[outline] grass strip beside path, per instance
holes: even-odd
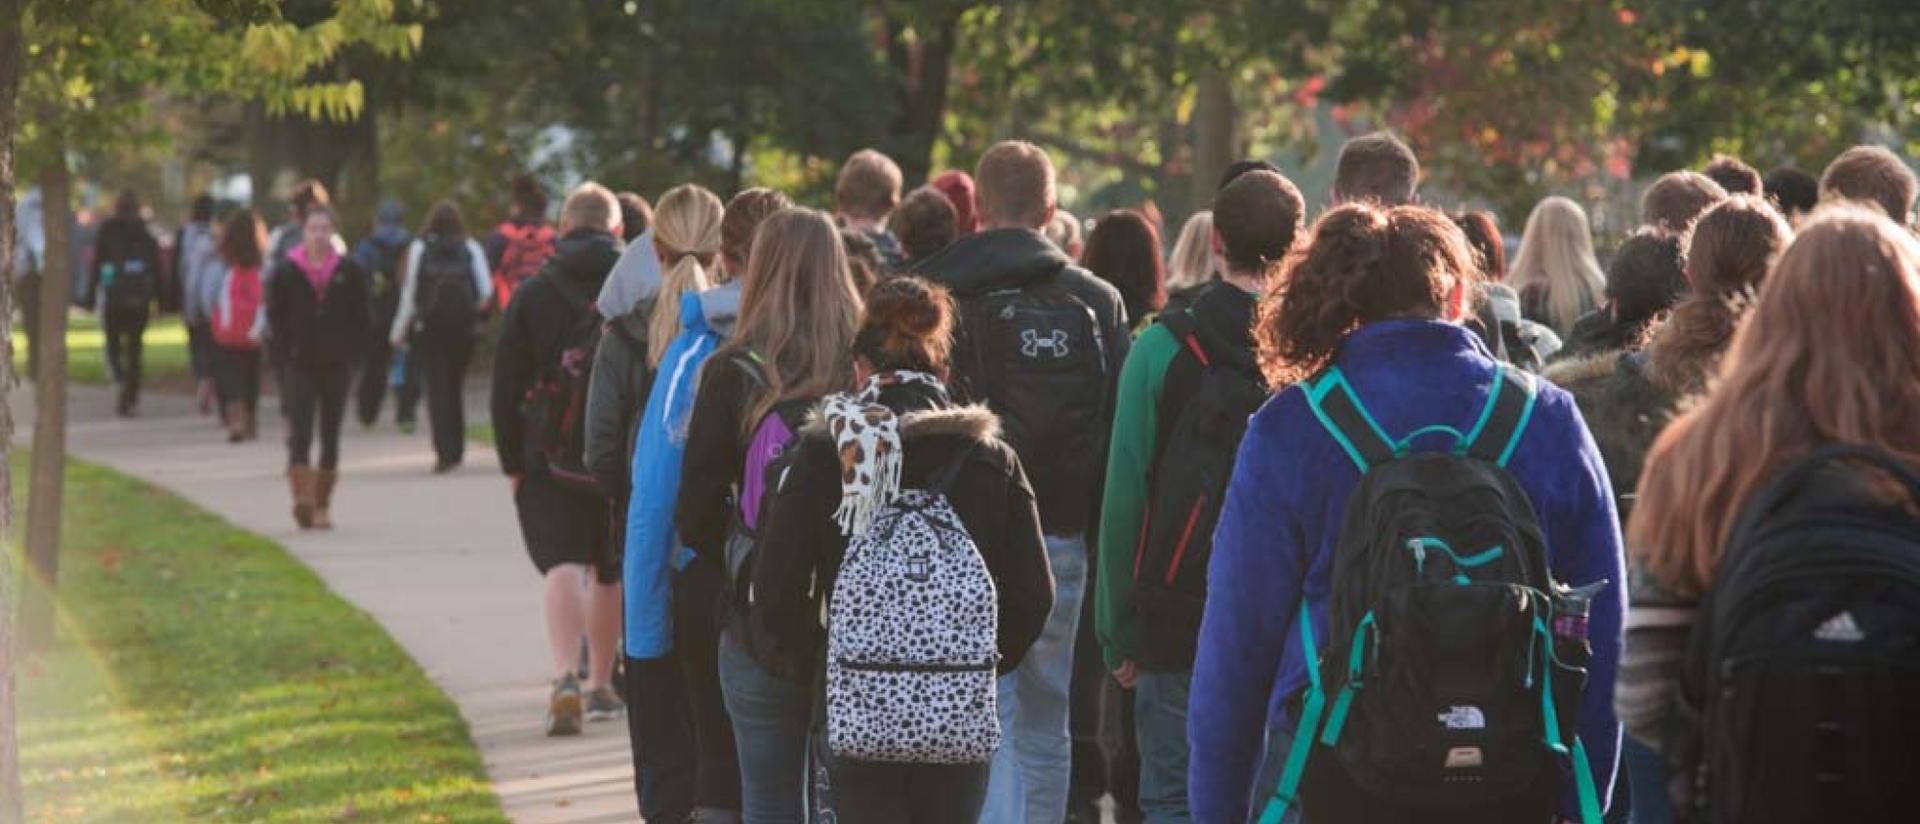
[[[192,384],[187,331],[177,315],[153,318],[143,336],[143,382],[150,387],[184,387]],[[109,383],[105,359],[105,336],[95,315],[76,312],[70,315],[67,335],[69,380],[76,385],[105,385]],[[19,335],[17,323],[14,353],[16,374],[26,374],[29,349],[24,335]]]
[[[61,589],[62,635],[56,651],[22,668],[21,741],[28,822],[506,822],[465,726],[453,705],[372,619],[331,593],[317,576],[274,543],[240,530],[164,491],[93,464],[68,463]]]

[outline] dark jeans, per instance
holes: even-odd
[[[395,351],[387,338],[388,326],[377,324],[363,360],[356,395],[358,421],[365,426],[372,426],[377,423],[390,381],[392,361]],[[416,361],[410,361],[406,370],[403,385],[395,389],[396,422],[404,424],[415,421],[421,386]]]
[[[1668,788],[1670,771],[1664,755],[1629,735],[1622,737],[1620,774],[1615,778],[1615,790],[1607,818],[1608,822],[1630,822],[1634,824],[1669,824],[1673,819],[1673,807]]]
[[[744,824],[803,824],[807,819],[808,744],[813,712],[813,689],[809,684],[780,677],[759,666],[736,635],[724,632],[718,645],[719,669],[728,714],[733,724],[740,764]]]
[[[238,402],[243,403],[249,413],[257,415],[261,384],[260,379],[262,354],[257,350],[242,350],[220,347],[216,345],[213,354],[214,373],[218,394],[222,404]]]
[[[442,464],[459,464],[463,458],[465,442],[465,423],[463,382],[474,348],[474,342],[470,339],[442,342],[421,342],[411,350],[411,367],[408,371],[408,383],[425,389],[433,445],[438,459]],[[413,417],[406,399],[408,392],[404,386],[399,391],[402,421]]]
[[[309,466],[317,421],[320,446],[319,469],[329,471],[337,469],[340,453],[340,437],[352,370],[345,364],[321,369],[308,369],[289,363],[284,368],[285,407],[289,426],[288,438],[289,466]]]
[[[1094,598],[1086,597],[1083,602],[1075,648],[1071,692],[1070,723],[1072,750],[1068,811],[1071,820],[1100,821],[1095,805],[1102,795],[1113,794],[1121,822],[1140,819],[1141,752],[1135,736],[1134,697],[1118,685],[1105,666],[1102,647],[1095,635]],[[1095,584],[1089,579],[1085,592],[1092,592]]]
[[[991,763],[952,765],[884,763],[835,759],[830,766],[837,824],[891,824],[898,821],[916,824],[975,824],[985,803]]]
[[[722,577],[712,562],[699,558],[675,577],[673,597],[674,651],[682,666],[683,682],[693,732],[696,758],[695,807],[736,811],[741,809],[741,779],[733,729],[724,701],[718,664],[719,605]]]
[[[119,401],[123,408],[130,407],[138,403],[142,379],[143,337],[150,315],[146,310],[109,309],[104,310],[102,319],[105,336],[105,350],[110,374],[120,387]]]
[[[218,347],[213,338],[210,323],[193,323],[186,326],[188,336],[190,368],[192,377],[197,381],[215,380],[217,376]]]
[[[679,659],[671,653],[661,658],[644,660],[629,657],[625,661],[626,674],[624,695],[635,774],[635,789],[640,815],[647,821],[681,823],[692,813],[697,769],[693,729],[689,721],[688,703]]]

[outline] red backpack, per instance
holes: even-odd
[[[509,305],[513,292],[521,283],[535,275],[553,253],[555,231],[550,225],[543,223],[519,225],[510,221],[501,223],[496,231],[507,241],[499,265],[493,273],[495,299],[502,310]]]
[[[258,350],[260,343],[253,333],[264,299],[264,293],[259,267],[230,269],[220,291],[212,320],[212,330],[216,343],[225,348],[246,351]]]

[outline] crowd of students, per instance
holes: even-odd
[[[1155,212],[1113,211],[1086,225],[1058,207],[1052,161],[1035,145],[1010,141],[904,195],[900,168],[870,149],[842,167],[830,215],[760,188],[730,198],[684,184],[649,202],[589,182],[569,194],[551,227],[540,187],[518,180],[512,216],[481,244],[446,203],[411,238],[387,210],[377,232],[348,256],[317,184],[299,190],[293,221],[269,239],[255,215],[236,211],[212,231],[210,203],[181,236],[196,374],[208,377],[234,441],[253,437],[263,350],[283,400],[296,520],[330,526],[342,420],[357,365],[362,423],[373,423],[389,385],[410,421],[413,386],[425,388],[438,472],[462,463],[461,385],[484,318],[498,311],[490,396],[496,446],[545,599],[553,673],[546,732],[579,735],[588,720],[627,717],[639,813],[653,822],[1083,822],[1110,810],[1121,822],[1747,821],[1888,817],[1902,808],[1895,764],[1913,764],[1920,605],[1920,244],[1907,226],[1920,183],[1898,156],[1873,146],[1846,150],[1817,179],[1787,168],[1764,177],[1733,158],[1658,178],[1604,269],[1582,207],[1551,196],[1529,214],[1511,262],[1494,216],[1422,206],[1417,158],[1389,134],[1348,141],[1323,211],[1270,162],[1237,162],[1165,252]],[[148,259],[102,230],[108,340],[146,320],[111,294]],[[137,404],[138,366],[123,377],[122,408]]]

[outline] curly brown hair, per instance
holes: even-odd
[[[854,353],[876,370],[905,369],[941,373],[949,364],[954,313],[951,297],[945,288],[916,276],[900,276],[887,279],[874,286],[867,294],[864,317],[854,340]]]
[[[1458,307],[1449,308],[1462,287],[1481,279],[1475,254],[1462,231],[1442,213],[1419,206],[1384,207],[1365,202],[1345,204],[1327,213],[1315,226],[1305,248],[1282,275],[1282,287],[1262,302],[1255,331],[1262,370],[1273,387],[1302,380],[1329,365],[1346,336],[1359,325],[1392,318],[1441,318]]]

